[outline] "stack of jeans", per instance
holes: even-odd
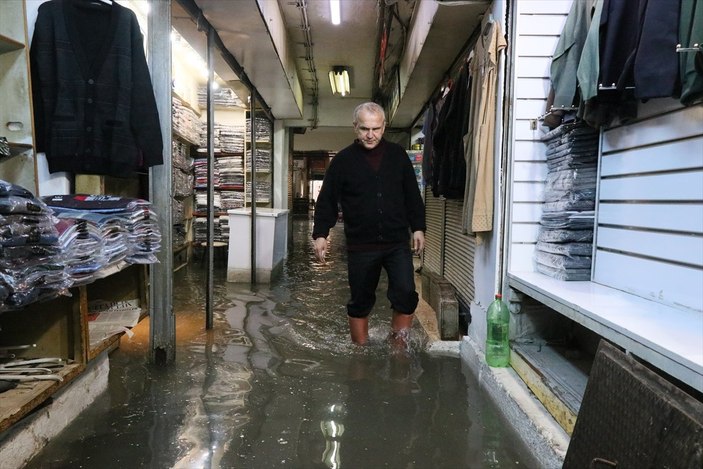
[[[562,124],[544,136],[542,140],[547,143],[546,157],[548,170],[542,214],[535,254],[536,271],[561,280],[590,280],[595,209],[598,150],[598,132],[582,124]]]

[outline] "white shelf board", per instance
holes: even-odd
[[[676,308],[595,283],[586,281],[561,281],[536,272],[520,271],[508,273],[508,282],[511,287],[522,292],[595,332],[703,393],[703,312]]]

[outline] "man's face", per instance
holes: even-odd
[[[381,114],[363,111],[358,114],[358,121],[355,123],[354,128],[359,142],[368,150],[375,148],[380,142],[385,129],[385,123]]]

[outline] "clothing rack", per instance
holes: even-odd
[[[692,47],[684,47],[680,44],[677,44],[676,48],[676,52],[679,53],[699,52],[703,51],[703,44],[699,44],[695,43]]]

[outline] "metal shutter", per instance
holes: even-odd
[[[432,197],[431,190],[426,189],[425,200],[426,226],[426,241],[423,259],[423,267],[434,273],[441,275],[443,274],[442,265],[444,234],[444,218],[445,198]]]
[[[443,275],[455,288],[462,301],[468,305],[474,299],[474,280],[473,276],[475,247],[475,237],[462,233],[463,202],[458,200],[445,200],[445,223],[444,234],[445,238],[444,253],[444,264]]]

